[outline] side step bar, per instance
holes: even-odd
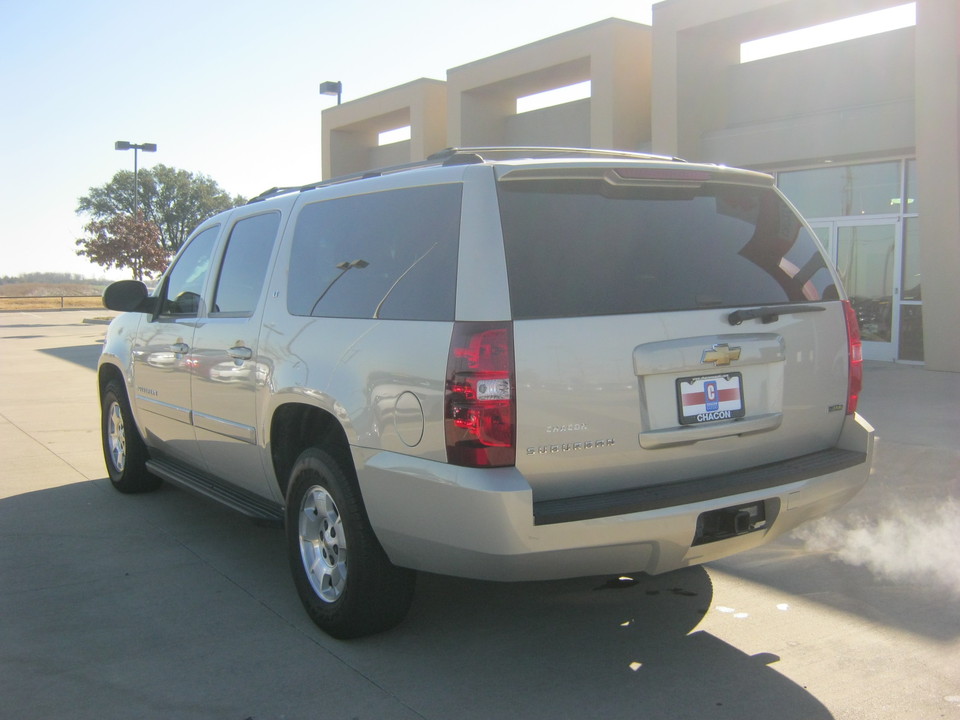
[[[283,526],[284,511],[281,505],[244,490],[165,459],[149,459],[146,468],[155,475],[172,484],[213,500],[257,521],[273,526]]]

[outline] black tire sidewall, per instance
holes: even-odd
[[[310,448],[301,454],[294,465],[287,496],[286,521],[287,550],[294,582],[303,605],[313,621],[332,637],[343,639],[361,637],[393,627],[403,619],[412,600],[413,572],[393,566],[387,558],[374,533],[367,518],[356,482],[345,462],[318,448]],[[347,547],[347,580],[341,595],[333,602],[326,602],[316,594],[305,569],[300,547],[299,516],[304,496],[310,489],[320,486],[333,498],[339,512]]]
[[[145,446],[138,432],[123,388],[115,381],[109,381],[104,390],[101,403],[101,436],[104,459],[109,478],[114,487],[121,492],[126,493],[148,492],[157,488],[161,483],[159,479],[149,473],[146,467],[147,454]],[[125,461],[123,470],[119,470],[115,465],[109,449],[108,431],[111,407],[115,404],[119,407],[123,422],[123,430],[125,442]]]
[[[107,389],[102,398],[101,419],[101,433],[105,464],[110,478],[113,483],[122,482],[124,472],[116,467],[109,445],[109,426],[111,419],[113,404],[119,404],[124,424],[124,431],[126,435],[126,425],[127,421],[123,406],[113,387],[108,385]],[[125,459],[125,468],[129,466]]]

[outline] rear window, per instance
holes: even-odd
[[[804,302],[837,299],[839,294],[814,237],[780,196],[770,188],[713,183],[690,187],[658,187],[646,185],[613,185],[602,180],[537,180],[502,181],[498,187],[513,316],[518,319],[645,313]]]
[[[304,206],[297,219],[292,246],[289,271],[288,309],[293,315],[353,318],[375,318],[406,320],[453,320],[455,308],[460,212],[462,188],[458,183],[393,190],[324,201]]]

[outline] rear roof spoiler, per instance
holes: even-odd
[[[336,184],[386,175],[424,167],[463,165],[522,159],[561,159],[570,158],[603,159],[622,159],[685,163],[679,158],[636,152],[585,148],[492,146],[484,147],[447,148],[429,156],[424,160],[357,172],[302,186],[274,187],[249,200],[248,204],[290,193],[299,192]]]

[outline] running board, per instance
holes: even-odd
[[[155,475],[172,484],[215,501],[259,522],[263,522],[272,526],[283,526],[284,511],[281,505],[256,495],[248,491],[198,472],[177,463],[162,459],[152,459],[147,461],[147,469]]]

